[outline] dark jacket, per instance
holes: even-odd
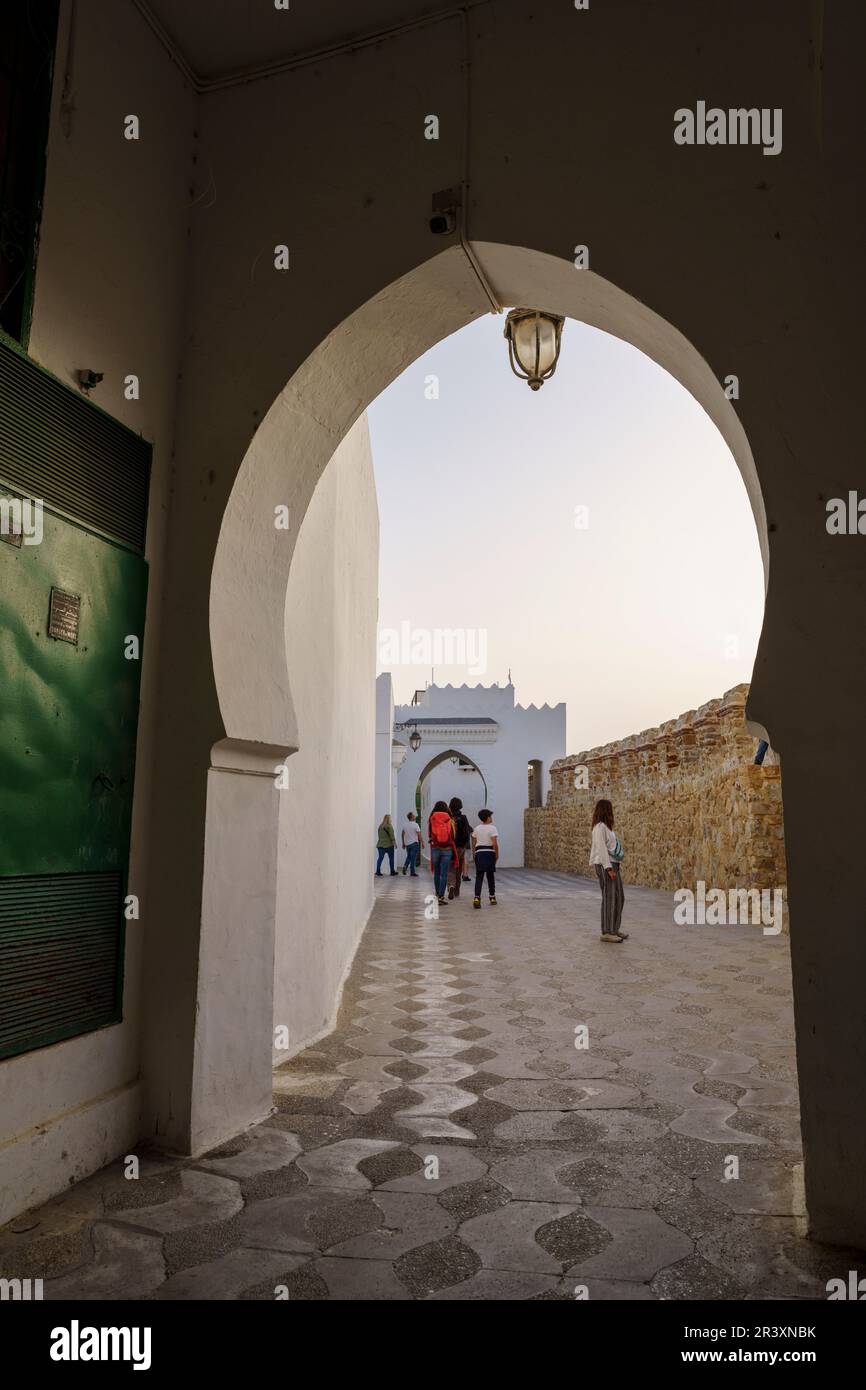
[[[460,812],[453,818],[455,843],[458,849],[464,849],[469,846],[471,839],[471,827],[468,819],[464,813]]]

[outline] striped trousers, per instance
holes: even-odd
[[[601,931],[602,935],[619,933],[624,903],[624,892],[620,867],[615,865],[615,877],[612,879],[605,868],[597,863],[595,867],[602,895],[601,910]]]

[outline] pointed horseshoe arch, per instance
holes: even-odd
[[[420,789],[426,779],[435,768],[445,761],[454,758],[459,758],[471,765],[481,778],[484,788],[484,803],[488,802],[488,788],[485,776],[476,762],[466,753],[460,750],[452,748],[438,754],[430,760],[419,775],[416,788]]]
[[[362,428],[365,409],[399,374],[431,347],[490,310],[461,248],[453,247],[428,260],[382,290],[339,324],[303,363],[271,405],[243,459],[224,514],[211,578],[210,628],[215,681],[227,742],[296,749],[300,743],[292,693],[292,665],[305,656],[286,649],[284,622],[291,557],[307,508],[324,469],[353,427]],[[528,304],[579,320],[632,344],[664,368],[689,391],[715,423],[740,469],[753,511],[767,584],[769,577],[769,548],[766,515],[757,469],[741,421],[708,362],[685,336],[657,313],[593,271],[576,271],[571,262],[537,250],[492,241],[474,244],[503,305]],[[288,509],[289,529],[276,535],[272,512],[262,501],[278,496]],[[763,717],[753,688],[748,706],[754,732],[762,727]]]

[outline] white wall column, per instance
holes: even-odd
[[[227,739],[213,746],[207,788],[207,821],[195,1023],[189,1150],[198,1155],[266,1117],[272,1109],[272,1034],[278,838],[278,797],[276,770],[294,750]]]

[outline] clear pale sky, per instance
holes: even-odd
[[[677,716],[750,677],[763,614],[763,576],[756,530],[740,473],[722,438],[696,401],[652,360],[615,338],[572,320],[566,322],[558,371],[536,394],[510,373],[502,317],[489,315],[444,341],[406,370],[369,408],[381,524],[379,630],[471,628],[486,633],[487,663],[484,674],[469,674],[466,667],[435,667],[436,683],[504,683],[510,667],[519,704],[567,702],[569,753],[617,739]],[[399,702],[430,680],[430,667],[389,662]],[[439,377],[439,399],[425,399],[427,377]],[[575,527],[579,507],[589,508],[587,529]]]

